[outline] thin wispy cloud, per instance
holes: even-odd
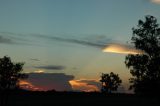
[[[22,34],[9,32],[0,32],[0,43],[7,44],[23,45],[32,46],[33,45],[37,45],[33,42],[35,41],[30,39],[34,38],[29,35],[27,36],[26,34]]]
[[[87,40],[83,39],[80,39],[76,38],[78,39],[68,38],[57,37],[49,36],[39,35],[40,37],[54,41],[68,42],[71,43],[79,44],[89,46],[96,47],[102,49],[103,52],[117,53],[122,54],[138,54],[143,53],[143,51],[135,49],[133,46],[125,44],[120,44],[116,42],[114,42],[110,39],[103,39],[96,41],[97,40],[93,41],[92,39],[88,40],[87,38]]]
[[[150,0],[151,2],[156,4],[160,4],[160,0]]]
[[[66,68],[64,66],[56,65],[49,65],[45,66],[37,66],[33,68],[37,68],[40,69],[53,70],[64,70]]]
[[[32,39],[34,40],[27,43],[33,46],[39,45],[38,42],[38,41],[42,40],[42,41],[46,40],[52,42],[56,41],[70,43],[82,45],[93,47],[94,47],[102,49],[103,52],[117,53],[124,54],[135,54],[144,53],[141,51],[136,49],[132,46],[120,43],[118,43],[116,42],[111,39],[106,39],[105,36],[101,37],[95,37],[93,40],[91,35],[90,38],[82,38],[67,36],[68,37],[64,36],[58,36],[50,35],[34,34],[31,34],[27,36],[30,36],[30,40],[31,38],[35,38],[36,39]],[[2,37],[1,35],[0,37],[0,42],[3,43],[12,43],[13,41],[11,39]],[[18,38],[18,37],[23,36],[25,35],[21,34],[23,35],[19,34],[17,34],[18,35],[16,39],[15,41],[19,42],[21,41],[21,43],[26,43],[27,39],[27,37],[25,41],[25,36],[22,41],[20,39],[22,38]],[[53,67],[47,66],[49,67],[36,67],[38,68],[49,69],[47,70],[55,69],[53,70],[58,69],[62,69],[62,67]],[[10,35],[17,35],[13,33],[11,33],[3,32],[3,34]],[[31,59],[29,60],[36,61],[40,61],[37,59]],[[38,43],[34,45],[33,42],[34,42]],[[43,45],[42,42],[41,45]],[[50,45],[52,44],[50,43],[49,43]],[[96,36],[98,36],[97,34]],[[100,39],[101,38],[103,39]],[[35,40],[37,41],[34,41]]]
[[[138,50],[131,46],[119,44],[110,44],[108,45],[101,51],[106,52],[114,53],[125,54],[143,54],[144,52],[140,50]]]
[[[13,44],[14,43],[11,39],[0,35],[0,43],[9,44]]]
[[[29,60],[34,61],[40,61],[40,60],[36,58],[32,58]]]
[[[37,70],[32,73],[45,73],[45,71],[43,70]]]
[[[85,37],[84,39],[74,38],[59,37],[55,36],[50,36],[40,35],[36,35],[37,37],[41,37],[41,38],[50,40],[55,41],[65,42],[78,44],[91,46],[98,47],[103,47],[106,45],[104,43],[94,42],[86,40],[85,41]]]

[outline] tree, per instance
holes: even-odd
[[[134,55],[127,55],[125,61],[126,66],[130,69],[130,73],[131,73],[133,77],[129,79],[131,84],[130,89],[134,89],[135,93],[139,93],[146,94],[150,93],[151,94],[160,93],[160,51],[160,29],[158,24],[157,23],[157,19],[154,17],[149,15],[145,17],[145,21],[139,20],[137,27],[138,28],[132,28],[133,34],[132,39],[131,37],[132,43],[133,45],[134,43],[135,48],[143,51],[143,53]]]
[[[119,86],[121,86],[119,85],[123,82],[122,81],[119,77],[118,74],[114,74],[112,71],[110,74],[104,74],[103,72],[100,80],[101,84],[102,82],[102,87],[101,91],[103,92],[110,93],[113,91],[116,91],[118,87]]]
[[[13,63],[10,58],[10,57],[5,56],[2,58],[0,58],[0,90],[5,90],[14,89],[18,87],[19,87],[19,83],[20,79],[28,78],[27,77],[27,75],[22,73],[23,69],[23,67],[24,63]]]

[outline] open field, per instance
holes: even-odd
[[[99,106],[101,105],[105,106],[110,105],[122,105],[134,106],[139,105],[143,106],[144,105],[148,105],[157,106],[159,102],[158,99],[158,97],[144,96],[140,96],[129,94],[114,94],[106,95],[99,93],[93,93],[75,92],[17,92],[10,92],[7,98],[7,102],[6,102],[5,106],[55,106],[64,105],[69,106],[67,105],[77,106],[90,105],[95,105]]]

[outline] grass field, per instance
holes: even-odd
[[[141,96],[130,94],[112,94],[108,95],[99,93],[97,92],[88,93],[82,92],[9,92],[5,98],[6,98],[5,101],[5,106],[57,106],[61,105],[72,106],[79,106],[90,105],[88,106],[95,105],[99,106],[101,105],[105,106],[114,105],[133,106],[141,105],[142,106],[147,105],[156,106],[159,104],[158,97],[146,96]],[[2,99],[2,94],[1,96],[1,100],[3,100],[5,99]]]

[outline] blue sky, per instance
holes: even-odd
[[[160,21],[160,9],[159,0],[0,0],[0,56],[8,55],[15,61],[20,61],[25,62],[24,71],[26,72],[43,71],[47,73],[63,73],[69,75],[73,75],[75,83],[79,83],[80,80],[83,79],[83,84],[87,80],[93,81],[93,79],[97,82],[102,72],[107,73],[112,71],[119,74],[123,81],[123,85],[128,85],[128,78],[130,78],[129,70],[125,66],[124,62],[126,54],[113,53],[107,52],[102,52],[102,48],[106,47],[114,47],[111,45],[119,45],[129,51],[132,49],[128,43],[132,35],[132,27],[136,26],[139,19],[144,19],[144,15],[152,15],[156,17]],[[118,51],[120,50],[116,48]]]

